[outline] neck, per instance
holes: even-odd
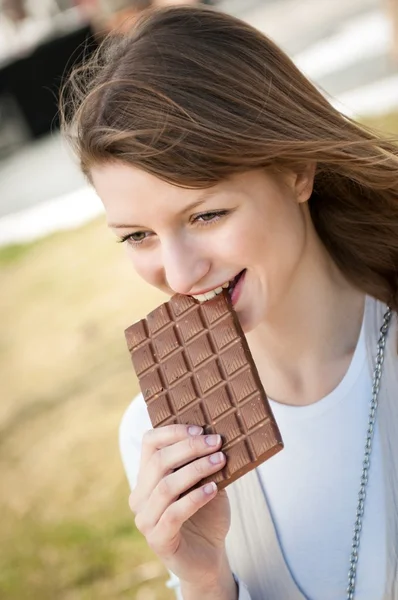
[[[337,268],[324,249],[313,253],[311,260],[303,264],[283,301],[269,311],[266,320],[246,336],[264,386],[268,396],[274,400],[285,404],[304,405],[318,401],[333,390],[343,378],[350,364],[360,333],[364,311],[365,294],[351,285]]]

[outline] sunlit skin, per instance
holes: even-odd
[[[237,175],[205,190],[179,188],[135,167],[120,163],[109,163],[94,167],[91,171],[93,183],[105,207],[108,224],[119,239],[123,239],[134,269],[146,282],[171,295],[175,293],[195,295],[220,286],[246,268],[245,275],[235,308],[270,397],[279,401],[292,404],[306,404],[316,401],[335,387],[346,371],[358,338],[363,312],[364,295],[348,283],[333,262],[317,236],[311,220],[307,202],[312,192],[315,165],[309,165],[302,174],[256,170]]]

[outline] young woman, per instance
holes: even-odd
[[[220,439],[180,425],[153,430],[141,395],[126,412],[121,428],[121,452],[132,490],[130,502],[137,526],[162,561],[178,579],[183,600],[304,600],[339,600],[392,600],[398,598],[398,323],[398,147],[390,140],[381,138],[337,112],[272,41],[243,22],[207,8],[175,7],[147,13],[126,37],[111,40],[92,63],[73,76],[64,126],[74,143],[83,169],[104,203],[110,229],[126,244],[133,267],[145,281],[170,294],[202,295],[235,279],[232,299],[285,442],[285,450],[219,493],[212,485],[180,496],[205,476],[217,472],[224,464]]]

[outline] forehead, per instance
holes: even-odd
[[[93,167],[91,173],[93,184],[106,209],[108,221],[117,220],[119,215],[127,215],[147,214],[154,215],[166,212],[179,212],[191,203],[197,201],[200,197],[213,195],[218,187],[203,189],[191,189],[181,188],[164,181],[159,178],[136,167],[120,163],[110,163]]]
[[[98,194],[106,201],[110,199],[117,201],[117,197],[129,198],[133,200],[137,198],[142,200],[146,196],[150,195],[157,196],[162,195],[169,196],[172,192],[176,194],[179,188],[164,181],[151,174],[131,165],[115,162],[96,166],[91,169],[92,180]]]

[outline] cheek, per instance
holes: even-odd
[[[258,213],[256,219],[252,220],[252,227],[242,229],[243,239],[240,245],[242,256],[246,256],[253,264],[262,267],[271,278],[278,277],[290,276],[300,258],[305,245],[306,235],[305,221],[298,206],[280,200],[266,212],[262,210]]]
[[[276,221],[267,231],[263,238],[262,246],[263,252],[260,251],[258,256],[265,266],[268,277],[273,286],[280,287],[279,286],[285,287],[292,279],[294,273],[298,267],[305,249],[306,239],[305,226],[301,215],[292,213],[286,213],[282,219]]]
[[[226,227],[216,232],[215,236],[213,236],[211,247],[211,253],[213,257],[220,257],[223,263],[231,265],[247,267],[253,263],[255,257],[259,255],[259,244],[264,244],[265,238],[264,234],[260,235],[253,231],[253,221],[242,216],[231,226]],[[210,244],[206,246],[206,251],[209,252],[210,248]]]
[[[129,261],[138,275],[140,277],[147,283],[158,288],[162,286],[162,269],[156,267],[153,257],[151,259],[148,254],[135,249],[130,246],[126,245],[126,253]]]

